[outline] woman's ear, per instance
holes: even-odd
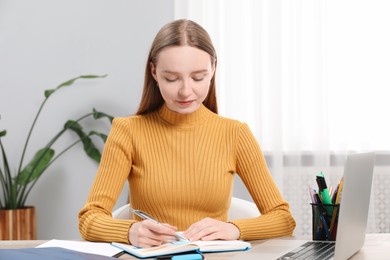
[[[153,63],[153,62],[148,63],[150,64],[150,66],[151,74],[156,82],[157,82],[156,68],[154,64]]]

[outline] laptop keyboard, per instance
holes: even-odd
[[[296,249],[293,250],[279,258],[276,260],[298,259],[305,259],[309,260],[313,259],[318,259],[323,260],[332,259],[333,255],[334,255],[335,243],[324,242],[316,241],[309,241],[311,242],[307,242],[301,246]]]

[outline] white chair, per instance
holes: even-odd
[[[255,203],[242,199],[236,197],[232,197],[231,204],[228,211],[229,220],[233,220],[247,218],[251,218],[259,216],[260,214],[255,204]],[[130,204],[126,204],[115,210],[112,214],[113,218],[116,219],[130,219]]]
[[[117,209],[112,213],[112,217],[115,219],[130,219],[130,204],[126,204]]]
[[[248,218],[252,218],[260,216],[260,213],[255,203],[242,199],[236,197],[232,197],[231,204],[228,211],[228,219],[231,220],[241,219]]]

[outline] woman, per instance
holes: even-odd
[[[142,247],[159,245],[165,242],[176,239],[175,234],[177,230],[184,231],[183,236],[189,240],[240,239],[248,240],[269,238],[278,236],[291,235],[295,226],[295,222],[290,212],[288,203],[284,200],[270,174],[260,147],[246,124],[217,115],[217,106],[215,84],[215,74],[217,63],[216,53],[208,34],[202,27],[190,20],[176,20],[163,27],[156,36],[152,45],[146,66],[143,94],[139,109],[135,116],[115,119],[106,143],[97,175],[86,204],[79,214],[79,230],[84,239],[94,241],[115,241],[127,243]],[[228,222],[227,217],[232,191],[233,177],[236,172],[242,179],[261,213],[258,218],[237,220]],[[132,208],[144,211],[164,224],[157,224],[149,220],[142,220],[136,216],[131,220],[112,220],[111,212],[126,180],[130,190],[130,203]]]

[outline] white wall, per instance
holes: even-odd
[[[35,114],[44,98],[43,90],[55,87],[66,80],[82,74],[107,74],[107,78],[94,80],[83,80],[68,89],[63,89],[50,98],[36,127],[27,154],[27,160],[55,134],[60,130],[67,119],[75,119],[88,112],[94,107],[116,116],[124,116],[134,113],[138,105],[141,93],[146,56],[152,40],[159,28],[167,22],[173,19],[173,0],[156,1],[150,0],[82,0],[53,1],[49,0],[1,0],[0,5],[0,130],[6,129],[8,133],[4,140],[12,170],[16,170],[27,133]],[[67,153],[52,165],[44,174],[32,191],[27,204],[37,206],[38,239],[79,239],[77,213],[84,204],[97,169],[97,164],[85,156],[80,145]],[[75,139],[74,135],[67,133],[61,142],[66,144]],[[127,194],[124,191],[117,205],[125,203]],[[102,131],[108,132],[110,125],[105,123]],[[56,148],[57,153],[62,149]]]

